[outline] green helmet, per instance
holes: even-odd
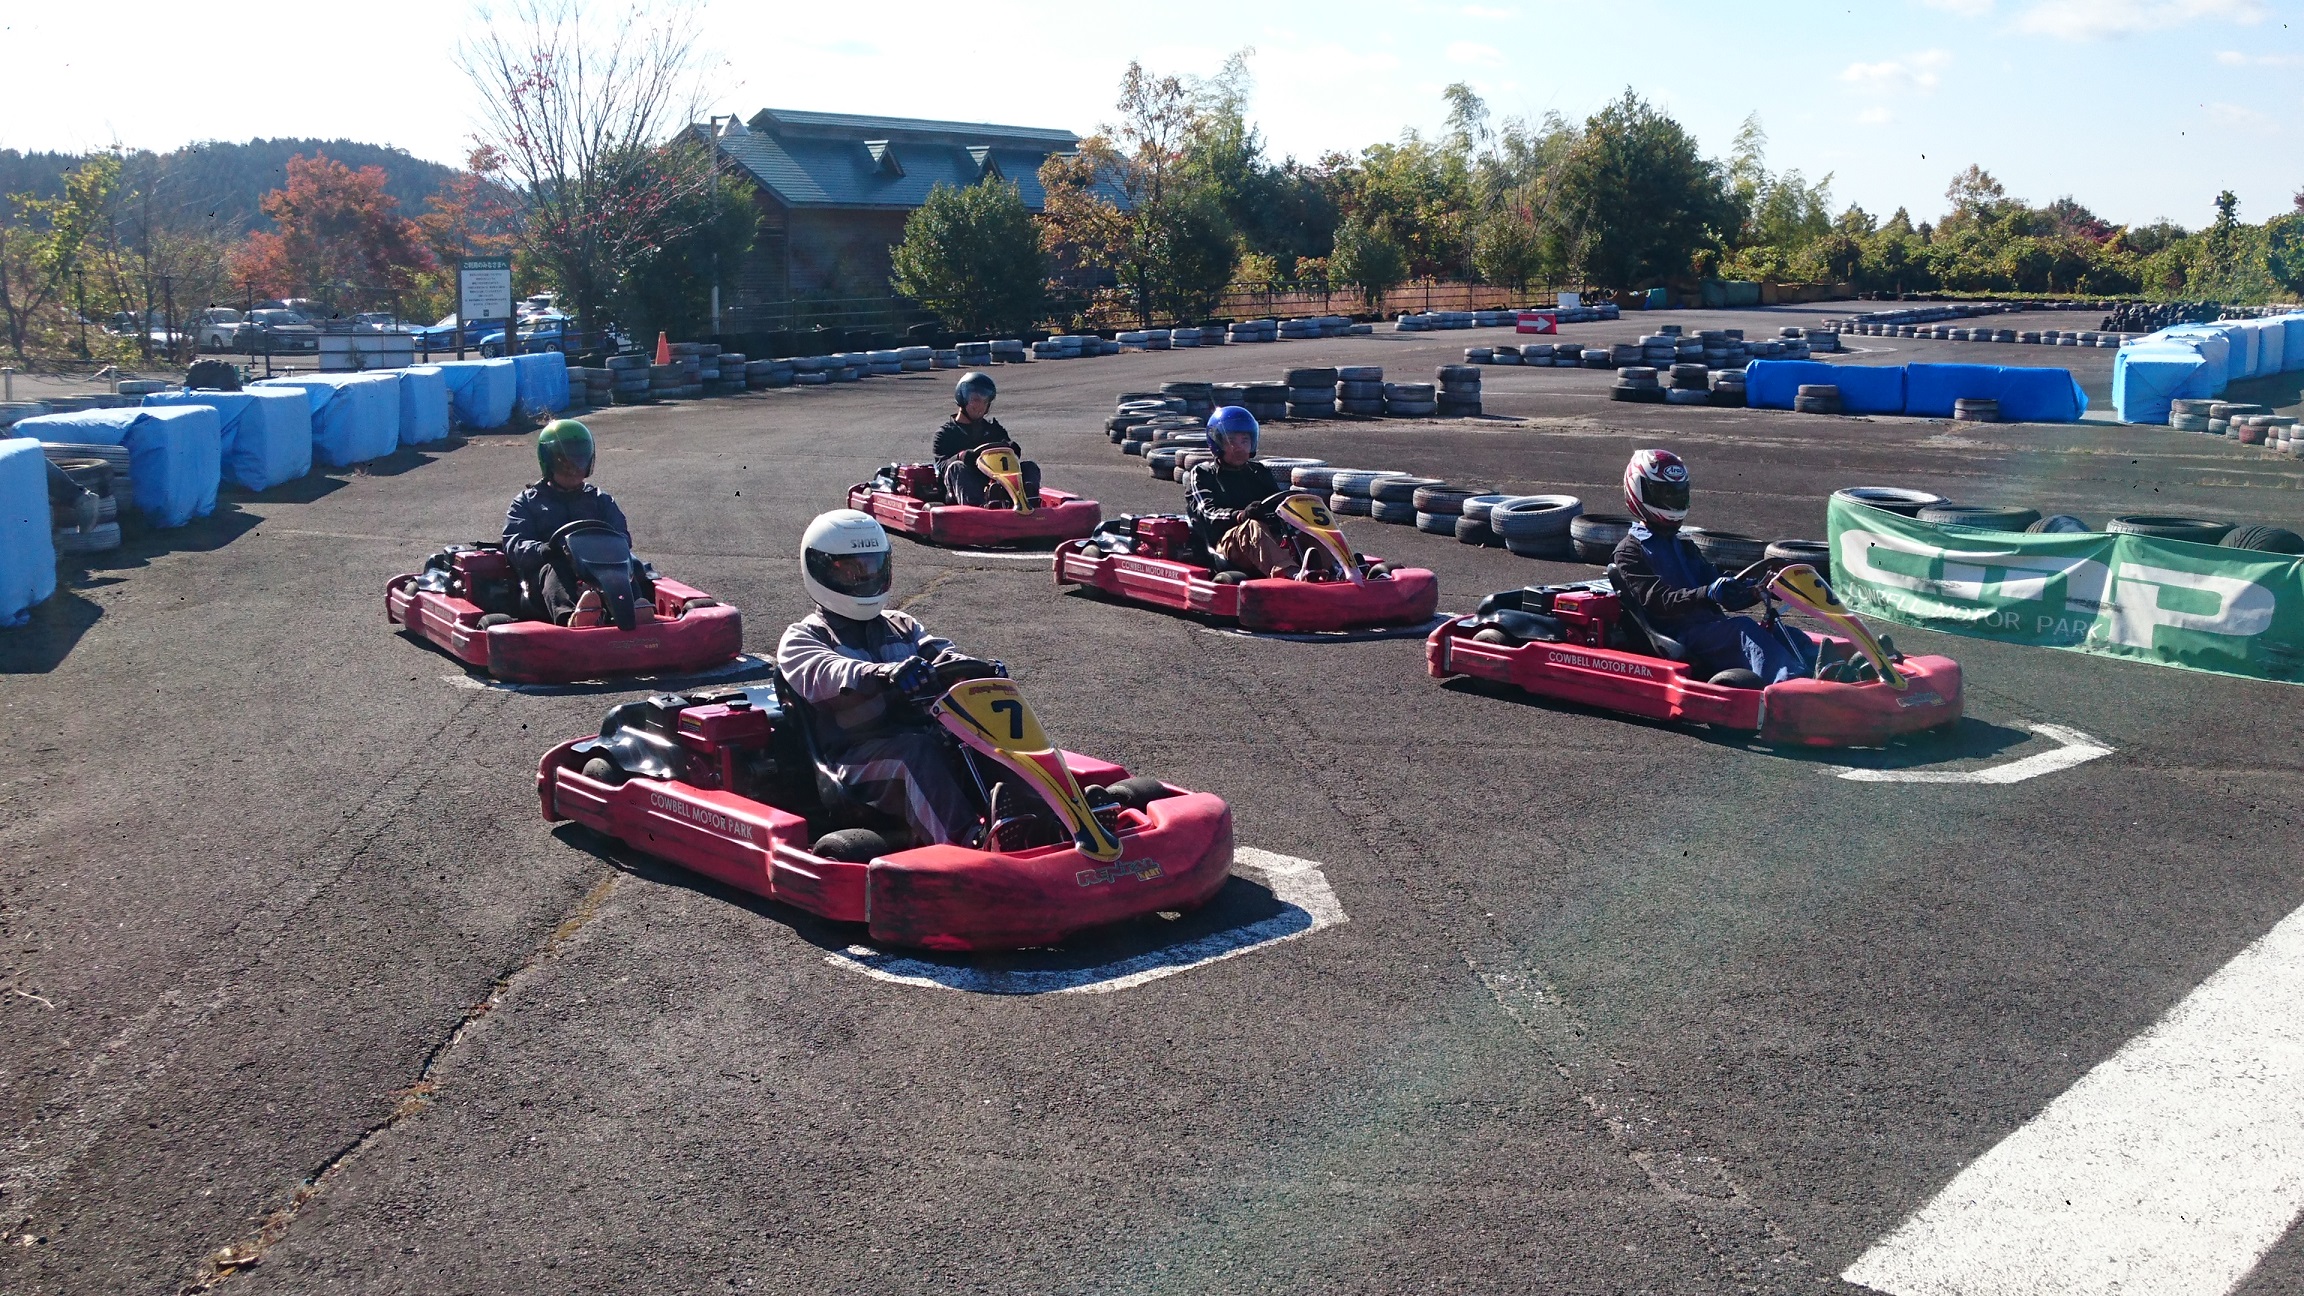
[[[556,461],[563,462],[587,475],[592,471],[595,455],[594,441],[588,429],[580,420],[558,419],[547,424],[540,432],[536,446],[537,457],[543,477],[552,477]]]

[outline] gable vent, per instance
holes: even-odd
[[[1002,178],[1002,172],[990,146],[968,146],[967,152],[975,165],[979,179],[992,178]]]
[[[878,173],[889,176],[903,176],[904,172],[894,153],[889,140],[866,140],[865,145]]]

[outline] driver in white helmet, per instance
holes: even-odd
[[[777,670],[815,713],[818,750],[826,768],[857,800],[908,824],[917,843],[968,843],[980,817],[947,735],[927,721],[917,703],[936,696],[937,668],[972,661],[905,613],[887,609],[892,579],[891,543],[880,523],[861,511],[842,509],[821,514],[808,526],[803,539],[804,584],[818,609],[786,629],[777,651]]]

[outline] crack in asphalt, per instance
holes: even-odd
[[[489,992],[465,1011],[451,1029],[426,1053],[412,1082],[395,1092],[399,1099],[390,1113],[373,1123],[303,1179],[280,1206],[267,1215],[257,1230],[246,1239],[214,1250],[200,1261],[192,1278],[179,1287],[177,1296],[194,1296],[211,1291],[241,1271],[259,1264],[268,1250],[284,1239],[304,1209],[362,1154],[407,1121],[418,1117],[433,1104],[439,1091],[438,1072],[468,1034],[515,990],[525,976],[552,959],[592,922],[626,875],[621,869],[610,869],[532,949],[493,980]]]

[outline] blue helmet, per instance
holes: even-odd
[[[1207,421],[1207,430],[1211,447],[1221,451],[1221,443],[1226,438],[1234,436],[1246,436],[1250,457],[1254,456],[1257,450],[1260,426],[1254,416],[1245,408],[1235,405],[1218,408]]]

